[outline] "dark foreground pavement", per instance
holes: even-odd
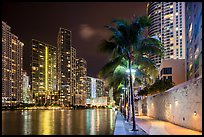
[[[115,126],[114,135],[148,135],[146,132],[139,127],[137,126],[136,128],[139,130],[137,131],[131,131],[133,126],[132,123],[133,122],[127,122],[124,118],[120,111],[117,111],[115,123]]]

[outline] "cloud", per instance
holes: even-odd
[[[85,39],[89,39],[93,37],[96,33],[96,30],[91,27],[90,26],[86,24],[82,24],[80,27],[80,32],[79,33],[81,37],[81,38]]]
[[[107,33],[104,28],[104,30],[102,29],[98,29],[94,28],[87,24],[82,24],[81,26],[80,24],[80,29],[79,33],[82,39],[88,40],[94,37],[96,37],[105,38],[107,35]]]

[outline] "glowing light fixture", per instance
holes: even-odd
[[[195,110],[194,112],[194,116],[198,115],[197,114]]]
[[[175,105],[177,106],[178,105],[178,101],[175,101]]]
[[[133,73],[137,71],[135,69],[131,69],[132,74]],[[128,69],[127,68],[126,73],[129,73],[130,71],[130,69]]]

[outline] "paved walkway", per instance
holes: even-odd
[[[202,132],[200,132],[192,130],[182,127],[176,125],[169,122],[158,120],[156,120],[147,116],[136,116],[136,124],[141,128],[147,133],[150,135],[202,135]]]
[[[126,122],[120,111],[115,112],[117,113],[116,115],[115,126],[114,135],[148,135],[147,133],[143,131],[140,127],[137,126],[136,129],[138,129],[138,131],[131,131],[133,126],[132,123]]]

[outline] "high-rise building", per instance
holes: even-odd
[[[185,19],[186,25],[186,80],[188,80],[199,77],[200,75],[202,78],[202,3],[200,2],[186,2],[186,15]]]
[[[23,71],[23,89],[22,98],[22,102],[27,104],[36,103],[34,102],[33,101],[33,94],[30,89],[31,88],[30,83],[30,79],[26,71]]]
[[[87,64],[86,60],[82,58],[78,58],[77,60],[76,58],[76,73],[77,89],[75,95],[75,105],[80,105],[85,106],[86,104],[86,84],[87,68]]]
[[[86,104],[90,104],[91,95],[92,91],[92,78],[87,76],[86,81],[87,79],[86,84],[86,89],[87,87],[86,92]]]
[[[110,88],[109,91],[109,103],[111,106],[114,105],[113,92],[113,88]]]
[[[71,42],[71,31],[63,28],[60,28],[57,39],[57,73],[58,71],[57,78],[57,90],[59,91],[60,99],[60,105],[68,106],[70,105],[74,105],[75,103],[74,97],[76,90],[76,49],[72,47]]]
[[[87,76],[87,104],[91,103],[91,99],[102,97],[104,96],[104,81],[100,79]]]
[[[11,27],[6,24],[6,23],[2,21],[2,105],[15,105],[21,101],[22,87],[22,83],[23,59],[23,48],[24,44],[19,40],[17,36],[11,33]]]
[[[150,36],[155,36],[155,35],[159,37],[161,41],[161,2],[149,2],[147,5],[147,11],[149,18],[150,16],[151,23],[151,27],[149,27],[148,32]]]
[[[149,32],[148,32],[151,37],[157,36],[161,41],[164,47],[164,55],[163,60],[170,59],[185,59],[185,48],[186,42],[185,37],[185,2],[149,2],[147,5],[147,9],[148,15],[150,18],[152,24],[149,28]],[[151,59],[156,62],[157,67],[159,67],[162,60],[160,57],[156,56],[152,56]]]
[[[28,96],[29,86],[29,76],[28,76],[26,71],[23,71],[23,84],[22,89],[23,87],[22,98],[22,102],[24,103],[28,103],[29,102],[28,98],[29,100]]]
[[[31,90],[34,95],[35,103],[39,105],[43,105],[47,104],[51,105],[52,104],[58,103],[58,93],[56,89],[57,82],[56,80],[57,76],[56,61],[56,47],[53,46],[42,42],[37,40],[32,39],[32,51],[31,68],[32,72],[31,77]]]
[[[96,96],[99,97],[105,96],[106,94],[105,95],[104,81],[100,79],[96,79]]]

